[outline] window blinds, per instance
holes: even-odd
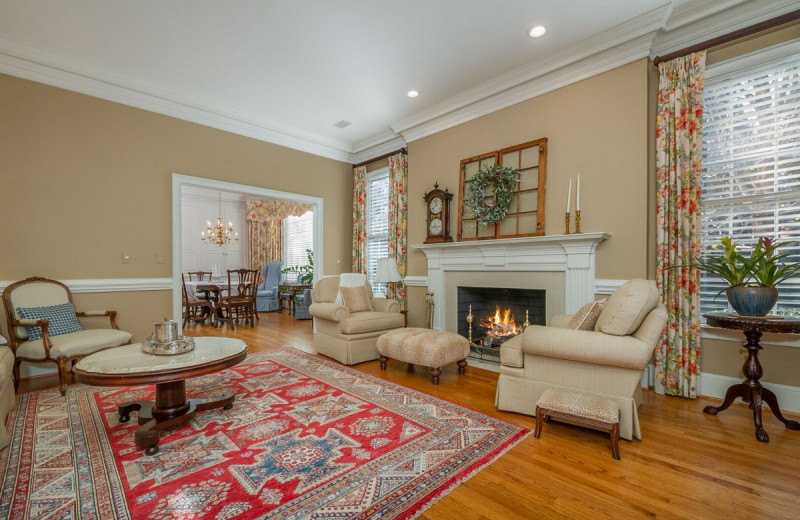
[[[305,265],[309,264],[306,249],[313,249],[313,212],[309,211],[300,216],[287,216],[284,222],[285,244],[284,267]],[[298,273],[287,273],[286,277],[286,281],[292,283],[297,281]]]
[[[376,284],[374,280],[377,269],[377,259],[388,257],[388,214],[389,180],[388,169],[383,169],[367,177],[367,185],[366,209],[367,213],[367,278],[372,285],[374,294],[382,294],[383,284]]]
[[[781,241],[800,239],[800,52],[773,61],[707,78],[704,93],[702,209],[702,255],[719,254],[720,238],[730,236],[740,243],[740,250],[746,253],[754,246],[759,237],[774,237]],[[725,296],[721,295],[714,301],[715,295],[727,286],[721,279],[703,273],[701,277],[701,308],[703,312],[727,307]],[[791,279],[780,284],[777,311],[800,311],[800,279]],[[779,252],[792,254],[785,262],[800,262],[800,245],[794,244]]]

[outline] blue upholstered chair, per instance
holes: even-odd
[[[262,275],[263,283],[258,286],[256,294],[256,308],[258,312],[267,312],[279,310],[278,289],[281,279],[282,262],[272,262],[262,267]]]
[[[303,293],[297,296],[295,302],[295,319],[302,320],[311,319],[312,317],[309,311],[309,308],[312,302],[311,295],[311,288],[306,288]]]

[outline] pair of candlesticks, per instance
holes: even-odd
[[[581,233],[581,211],[576,209],[576,219],[575,234]],[[570,213],[566,211],[565,216],[565,234],[570,234]]]

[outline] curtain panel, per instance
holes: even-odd
[[[352,255],[352,272],[366,274],[367,270],[367,234],[366,211],[367,173],[366,166],[354,167],[353,210],[353,232]]]
[[[408,205],[407,200],[408,171],[407,154],[402,152],[388,158],[389,164],[389,202],[388,213],[389,217],[388,230],[388,256],[395,258],[399,273],[404,279],[406,274],[407,258]],[[396,296],[402,308],[406,309],[406,287],[402,280],[397,285],[397,291]]]
[[[671,266],[686,265],[700,257],[700,214],[702,175],[702,133],[703,91],[705,71],[705,51],[660,63],[656,137],[656,152],[657,284],[669,315],[668,324],[655,351],[655,389],[657,393],[696,399],[700,368],[700,305],[699,294],[700,272],[695,268],[667,269]]]
[[[282,261],[282,220],[270,220],[265,222],[256,220],[248,220],[248,242],[249,246],[248,257],[248,263],[249,269],[260,270],[262,266],[275,261]]]

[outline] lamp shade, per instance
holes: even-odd
[[[400,282],[402,278],[397,268],[396,261],[394,258],[380,258],[378,261],[375,282],[382,283]]]

